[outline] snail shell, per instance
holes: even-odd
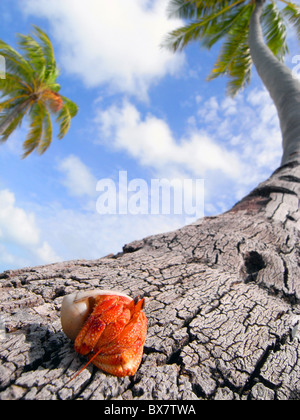
[[[101,295],[114,295],[123,296],[129,299],[131,302],[133,299],[127,295],[121,292],[112,290],[105,290],[95,289],[93,290],[83,291],[79,291],[65,296],[62,303],[61,312],[61,320],[62,328],[67,337],[74,341],[79,333],[88,317],[91,313],[93,309],[94,303],[94,297]]]

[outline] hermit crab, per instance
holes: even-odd
[[[99,290],[95,290],[76,292],[64,297],[61,309],[61,321],[63,330],[67,337],[74,341],[75,351],[82,355],[87,355],[90,359],[87,365],[92,363],[105,372],[119,377],[130,376],[135,374],[141,362],[147,330],[147,320],[143,311],[145,300],[138,298],[134,299],[120,292],[109,290]]]

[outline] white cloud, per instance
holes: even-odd
[[[154,116],[149,114],[143,119],[136,107],[125,101],[122,107],[113,106],[105,110],[99,110],[96,121],[99,125],[99,135],[100,141],[106,140],[116,148],[127,151],[133,157],[138,160],[140,164],[154,168],[160,171],[167,168],[175,170],[187,171],[195,176],[204,176],[207,171],[214,170],[218,170],[222,172],[227,176],[233,178],[237,176],[240,169],[240,165],[238,157],[236,153],[229,151],[215,142],[211,137],[197,131],[192,132],[178,142],[175,139],[167,122]],[[213,100],[213,106],[216,107],[216,100]]]
[[[35,250],[35,253],[41,262],[48,263],[56,262],[61,260],[61,258],[56,255],[56,254],[49,244],[45,241]]]
[[[51,235],[53,241],[56,245],[57,252],[62,256],[63,260],[80,259],[96,259],[112,253],[120,252],[125,244],[157,233],[161,233],[174,230],[184,225],[186,220],[184,216],[152,215],[103,215],[96,213],[96,210],[82,213],[81,209],[63,209],[60,207],[50,209],[45,209],[44,217],[42,221],[42,226],[45,236]]]
[[[28,214],[22,209],[15,206],[15,197],[13,193],[8,190],[2,190],[0,193],[0,239],[15,243],[22,246],[31,246],[36,245],[39,241],[39,232],[35,223],[35,219],[33,214]]]
[[[35,215],[27,212],[21,208],[16,206],[16,202],[14,194],[8,190],[0,190],[0,252],[1,252],[0,263],[15,266],[21,266],[32,263],[34,261],[41,264],[51,263],[60,259],[51,248],[47,242],[41,242],[40,232],[36,224]],[[28,255],[27,261],[24,255]],[[18,256],[21,252],[22,257]]]
[[[209,99],[200,105],[196,122],[198,127],[205,125],[205,130],[208,135],[225,146],[229,150],[235,150],[239,156],[242,170],[236,180],[235,184],[244,185],[246,188],[252,186],[266,178],[280,163],[280,159],[282,154],[281,133],[276,109],[269,95],[265,89],[259,89],[255,88],[237,96],[234,100],[227,98],[221,101]],[[206,117],[214,113],[214,117],[212,121],[208,122]],[[245,194],[248,191],[243,190]]]
[[[168,74],[174,74],[182,65],[184,61],[183,55],[175,55],[159,47],[169,31],[180,25],[179,21],[167,19],[166,10],[168,0],[84,0],[22,0],[22,9],[27,13],[44,17],[49,19],[55,37],[62,46],[61,62],[68,71],[81,77],[88,86],[92,87],[107,83],[115,91],[133,94],[145,99],[147,95],[147,90],[151,83]]]
[[[65,176],[62,182],[68,190],[71,195],[79,197],[82,196],[89,196],[93,197],[96,193],[96,188],[97,180],[92,174],[90,170],[78,157],[73,155],[70,155],[59,163],[58,168]]]
[[[95,121],[99,128],[99,142],[107,144],[119,150],[125,151],[141,165],[154,169],[159,177],[196,178],[205,178],[206,203],[207,209],[214,208],[224,212],[229,194],[232,200],[239,200],[260,182],[267,178],[279,166],[282,153],[281,134],[276,109],[266,90],[256,88],[239,95],[235,100],[229,98],[221,99],[213,96],[204,100],[196,95],[192,104],[193,114],[187,118],[188,128],[181,139],[176,139],[166,121],[151,114],[143,116],[136,107],[126,100],[122,106],[112,106],[104,110],[99,109]]]

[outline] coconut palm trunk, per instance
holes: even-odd
[[[292,73],[290,69],[277,59],[265,43],[260,22],[264,0],[257,0],[255,9],[250,20],[249,35],[249,40],[250,50],[253,62],[262,81],[269,92],[277,109],[282,133],[283,143],[283,151],[282,164],[286,163],[300,154],[300,83]]]

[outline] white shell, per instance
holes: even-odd
[[[76,292],[65,296],[62,303],[61,312],[61,320],[62,328],[67,337],[74,341],[79,333],[92,309],[89,304],[89,298],[101,295],[114,295],[123,296],[128,298],[132,301],[132,298],[125,294],[121,292],[112,290],[108,290],[94,289],[95,290],[82,291]]]

